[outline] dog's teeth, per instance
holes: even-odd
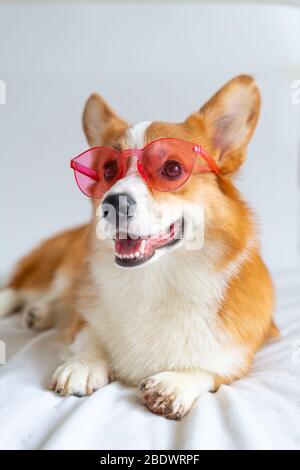
[[[138,251],[136,252],[135,253],[135,258],[138,258],[140,256],[140,252]]]
[[[141,253],[145,253],[144,252],[146,241],[144,238],[141,243],[140,249]]]
[[[134,259],[135,257],[135,255],[134,254],[130,254],[130,259]]]

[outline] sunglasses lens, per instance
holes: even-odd
[[[192,173],[195,162],[196,155],[194,151],[191,143],[175,139],[163,139],[154,142],[144,149],[141,163],[146,177],[151,187],[155,190],[164,192],[176,190],[184,184]]]
[[[74,159],[72,162],[76,181],[79,188],[84,194],[91,198],[100,199],[105,193],[123,174],[123,160],[119,152],[109,147],[96,147],[83,153]]]

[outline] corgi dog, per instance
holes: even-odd
[[[184,417],[202,393],[216,391],[221,384],[229,384],[248,373],[255,353],[265,341],[279,334],[273,321],[274,293],[271,278],[261,256],[254,215],[234,185],[234,177],[246,158],[246,149],[257,123],[260,109],[260,93],[252,76],[241,75],[228,82],[199,110],[180,123],[144,122],[130,126],[109,107],[100,96],[93,94],[87,101],[83,115],[83,126],[91,150],[72,161],[76,178],[81,190],[91,197],[93,212],[91,224],[66,231],[44,242],[20,262],[6,287],[0,293],[0,317],[21,307],[25,324],[31,328],[42,329],[51,327],[57,317],[69,317],[68,329],[70,358],[54,372],[51,387],[59,395],[88,396],[114,379],[138,388],[140,400],[151,412],[176,421]],[[188,227],[192,225],[195,240],[200,242],[195,249],[190,249],[191,241],[187,239]],[[123,217],[124,224],[110,216],[110,208]],[[203,218],[194,217],[198,210],[203,212]],[[183,210],[186,205],[196,210]]]

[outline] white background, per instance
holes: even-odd
[[[97,91],[125,118],[131,122],[156,119],[178,121],[197,109],[226,81],[236,74],[249,73],[255,75],[261,88],[263,103],[261,121],[249,150],[249,158],[239,181],[243,191],[259,215],[264,256],[273,271],[290,269],[298,264],[298,165],[300,133],[299,118],[300,105],[292,105],[292,81],[300,78],[300,10],[295,7],[272,5],[202,2],[111,2],[41,4],[0,4],[0,79],[5,81],[7,89],[6,105],[0,105],[0,272],[6,271],[18,257],[40,240],[58,230],[89,219],[89,203],[77,189],[68,166],[70,158],[87,148],[81,127],[81,111],[90,92]]]

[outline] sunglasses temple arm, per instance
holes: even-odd
[[[71,159],[70,166],[73,170],[79,171],[78,172],[95,180],[99,180],[98,173],[94,170],[87,167]]]
[[[202,147],[198,145],[199,146],[195,146],[193,150],[201,156],[202,156],[208,165],[211,171],[215,172],[216,174],[220,174],[219,168],[218,167],[215,161]]]

